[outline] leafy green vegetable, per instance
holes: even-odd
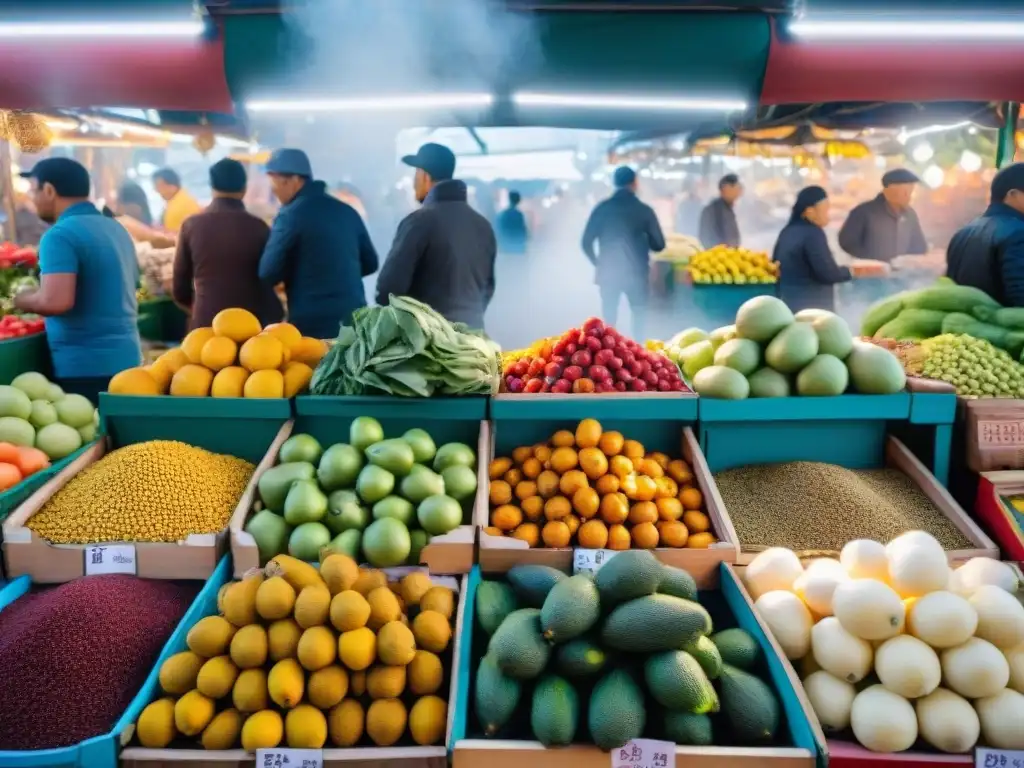
[[[310,387],[313,395],[389,395],[413,397],[429,397],[433,395],[463,395],[490,394],[496,391],[500,377],[500,348],[483,334],[460,323],[451,323],[428,306],[411,298],[391,296],[389,307],[363,307],[354,313],[352,326],[343,327],[336,341],[315,370]]]

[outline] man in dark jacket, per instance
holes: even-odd
[[[740,246],[740,234],[734,208],[735,203],[743,195],[743,188],[736,174],[728,174],[719,179],[719,196],[705,207],[701,213],[699,225],[699,238],[705,249],[720,245],[735,247]]]
[[[408,216],[400,223],[390,252],[381,270],[377,283],[377,304],[387,305],[391,295],[405,295],[426,303],[450,321],[464,323],[474,328],[484,328],[484,314],[495,292],[496,238],[489,221],[470,207],[465,183],[454,179],[455,157],[451,150],[439,144],[428,143],[421,146],[417,154],[402,158],[405,164],[416,169],[414,184],[415,194],[422,207]]]
[[[855,258],[880,260],[888,262],[901,255],[927,253],[928,245],[916,213],[910,206],[915,188],[920,179],[910,171],[905,169],[893,169],[882,176],[883,191],[873,199],[857,206],[850,212],[838,235],[840,247]]]
[[[190,328],[209,327],[217,313],[226,308],[244,308],[256,315],[263,325],[279,322],[283,319],[283,309],[272,287],[259,279],[259,264],[271,231],[264,221],[248,213],[242,201],[246,191],[247,177],[244,165],[226,157],[211,166],[209,174],[214,199],[204,211],[189,218],[181,226],[174,263],[172,295],[175,301],[191,313]]]
[[[665,248],[665,240],[659,223],[653,209],[640,201],[636,195],[637,183],[636,173],[630,168],[624,166],[616,169],[613,178],[616,191],[611,197],[598,204],[591,214],[585,228],[582,240],[583,251],[596,268],[595,281],[600,289],[603,319],[611,325],[616,325],[620,295],[625,293],[632,315],[632,337],[642,340],[647,307],[649,272],[649,255],[651,251],[658,252]]]
[[[990,204],[984,214],[961,229],[954,235],[947,249],[947,276],[959,284],[974,287],[984,291],[1005,306],[1024,306],[1024,163],[1016,163],[999,171],[992,180]]]
[[[518,207],[521,201],[521,194],[513,190],[509,194],[509,206],[498,215],[496,226],[499,245],[501,252],[507,254],[521,255],[526,253],[528,234],[525,217]]]
[[[349,324],[353,311],[367,304],[362,279],[378,270],[378,257],[362,219],[354,208],[328,194],[324,182],[313,180],[311,165],[305,153],[297,149],[281,149],[273,153],[266,167],[275,195],[283,206],[275,219],[259,267],[259,277],[271,287],[284,282],[287,300],[288,319],[306,336],[325,339],[335,339],[341,325]]]

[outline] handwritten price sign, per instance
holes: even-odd
[[[611,750],[611,768],[675,768],[675,744],[671,742],[648,739],[635,739],[620,748]]]
[[[983,748],[978,748],[975,754],[975,764],[976,768],[1024,768],[1024,752],[1018,751],[999,750]]]
[[[574,549],[573,574],[595,574],[602,566],[605,563],[618,553],[616,550],[597,549]]]
[[[318,749],[299,749],[276,748],[272,749],[258,749],[256,755],[256,768],[323,768],[323,758],[322,751]]]

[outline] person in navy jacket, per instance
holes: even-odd
[[[848,268],[837,264],[831,252],[824,230],[829,218],[829,201],[825,190],[817,185],[803,188],[798,195],[788,222],[781,232],[775,246],[773,258],[780,266],[780,296],[794,312],[807,308],[834,309],[834,284],[850,281],[852,275]]]
[[[259,278],[272,287],[284,282],[288,319],[304,336],[331,340],[337,336],[341,325],[350,324],[353,311],[366,305],[363,278],[378,271],[378,257],[362,218],[353,207],[328,194],[325,183],[313,179],[311,165],[305,153],[297,149],[280,149],[273,153],[266,167],[275,194],[282,206],[275,219],[259,264]]]
[[[991,200],[986,212],[955,233],[947,249],[947,275],[958,284],[979,288],[1005,306],[1024,306],[1024,163],[1016,163],[998,171],[991,184]]]

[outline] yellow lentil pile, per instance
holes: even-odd
[[[744,551],[756,551],[775,546],[785,547],[798,551],[838,551],[849,541],[865,537],[885,542],[909,530],[923,530],[932,534],[948,550],[975,547],[931,502],[908,476],[896,469],[853,470],[830,464],[813,462],[791,462],[740,467],[715,473],[715,479]]]
[[[196,533],[215,533],[224,529],[254,470],[249,462],[231,456],[212,453],[177,441],[151,441],[127,446],[111,452],[82,471],[57,492],[26,524],[44,538],[62,544],[113,541],[174,542]]]

